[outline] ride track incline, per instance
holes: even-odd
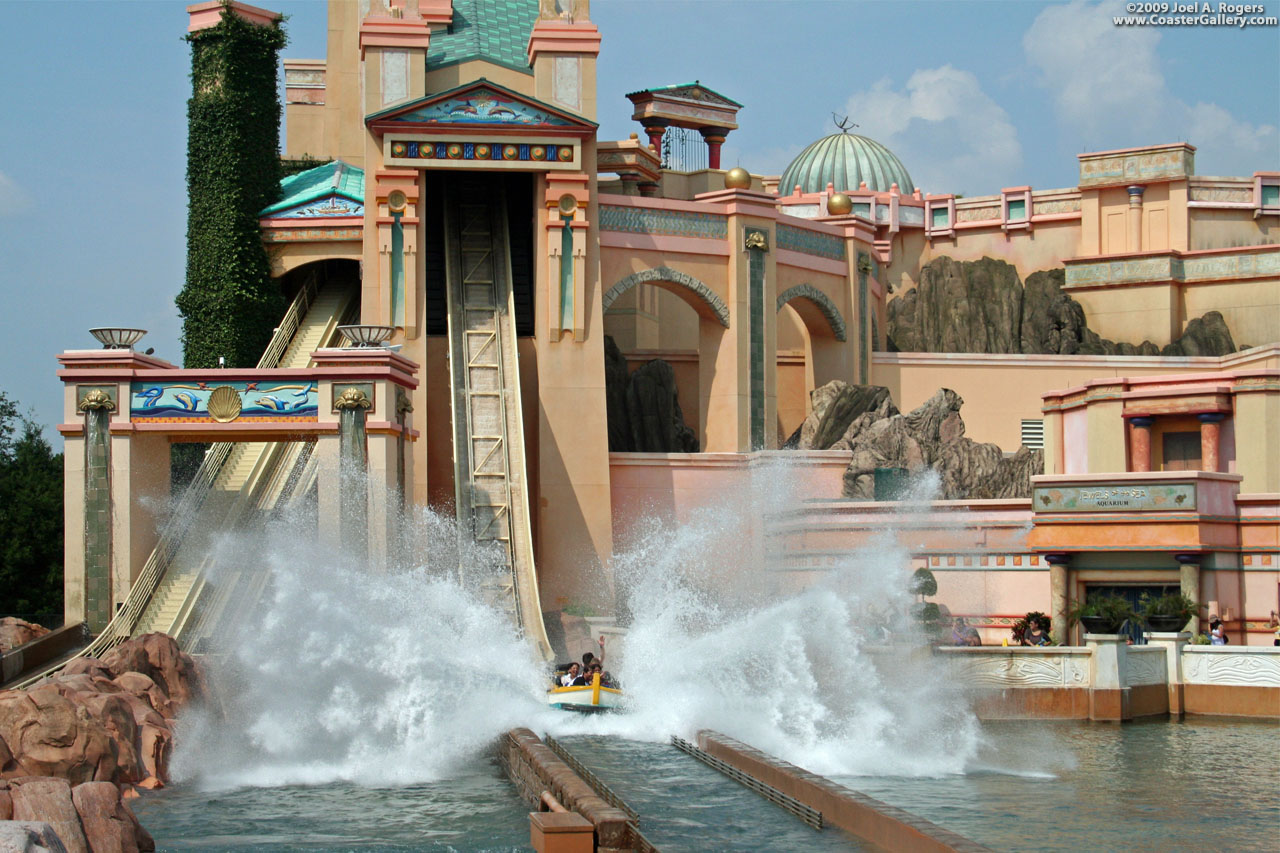
[[[191,482],[176,503],[156,545],[110,623],[77,657],[99,657],[132,636],[158,631],[173,635],[185,652],[201,652],[199,640],[212,636],[226,611],[250,605],[265,585],[266,572],[243,568],[216,586],[208,581],[218,550],[211,542],[216,535],[263,518],[291,499],[306,493],[315,475],[311,442],[231,442],[211,445]],[[356,309],[357,283],[335,280],[319,282],[313,277],[306,281],[285,314],[256,367],[261,368],[302,368],[314,366],[310,356],[315,350],[337,344],[340,338],[337,328]],[[30,677],[17,686],[25,687],[62,668],[69,658]]]
[[[445,241],[456,513],[460,536],[470,535],[483,548],[492,547],[493,566],[459,566],[459,571],[476,571],[481,575],[462,579],[478,586],[485,602],[507,612],[545,661],[553,656],[542,619],[532,542],[507,213],[504,195],[478,174],[453,176],[443,197]]]

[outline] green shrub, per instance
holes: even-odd
[[[287,42],[279,20],[269,26],[253,24],[226,12],[218,25],[187,35],[192,51],[192,96],[188,104],[188,214],[186,283],[176,301],[183,320],[184,365],[189,368],[212,368],[224,356],[228,367],[254,367],[285,309],[283,298],[271,274],[258,223],[258,212],[279,199],[281,172],[279,153],[280,104],[277,87],[278,52]]]

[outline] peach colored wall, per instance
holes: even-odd
[[[985,256],[1005,261],[1015,266],[1021,279],[1025,280],[1033,272],[1063,267],[1063,258],[1075,257],[1079,252],[1080,220],[1066,220],[1034,223],[1030,234],[1024,231],[1004,233],[998,224],[957,231],[955,237],[939,237],[930,242],[920,229],[903,230],[893,237],[893,260],[883,267],[882,279],[890,285],[895,297],[918,284],[918,270],[935,258],[947,256],[959,261],[978,260]]]
[[[610,453],[610,478],[615,540],[624,541],[638,522],[650,518],[687,523],[699,509],[724,505],[726,495],[738,495],[751,485],[752,478],[772,462],[796,464],[802,474],[794,480],[797,490],[792,499],[829,498],[840,495],[843,475],[850,458],[849,453],[836,451],[787,451],[774,454],[701,453],[695,454]]]
[[[1272,216],[1255,217],[1253,209],[1214,209],[1192,208],[1190,222],[1191,239],[1190,246],[1192,250],[1214,249],[1232,246],[1266,245],[1280,243],[1280,218]]]
[[[1047,613],[1050,609],[1050,582],[1047,568],[1036,570],[1004,570],[990,569],[963,571],[933,568],[933,572],[938,584],[938,593],[929,599],[947,607],[952,615],[974,620],[985,645],[998,645],[1011,636],[1007,626],[982,625],[980,621],[993,617],[1020,618],[1029,611],[1036,610]]]
[[[806,379],[807,366],[803,352],[785,352],[780,350],[776,364],[778,387],[777,419],[778,423],[777,432],[780,446],[803,422],[808,413],[809,405],[809,383]]]
[[[1208,311],[1218,311],[1222,313],[1236,346],[1256,346],[1280,341],[1280,278],[1250,281],[1231,281],[1182,285],[1180,297],[1184,305],[1183,314],[1184,323],[1200,317]]]
[[[1167,359],[1117,356],[995,356],[956,354],[911,354],[877,353],[872,360],[872,383],[888,387],[895,403],[903,412],[916,408],[943,387],[956,391],[966,401],[961,413],[966,425],[966,435],[974,440],[995,443],[1008,452],[1017,449],[1021,440],[1021,420],[1043,418],[1041,396],[1046,390],[1073,387],[1090,379],[1184,373],[1196,369],[1215,370],[1222,363],[1216,359]]]

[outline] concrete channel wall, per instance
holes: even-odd
[[[1188,633],[1151,633],[1145,646],[1127,646],[1123,635],[1087,635],[1084,647],[944,647],[936,650],[955,684],[966,686],[974,696],[974,708],[980,719],[1086,719],[1098,721],[1120,721],[1152,716],[1217,715],[1280,719],[1280,647],[1190,646]]]
[[[776,758],[718,732],[702,730],[697,739],[699,748],[787,795],[821,812],[824,824],[837,826],[864,841],[886,850],[925,853],[942,853],[949,851],[976,853],[989,849],[914,815],[837,784],[823,777]]]
[[[599,853],[626,853],[634,849],[628,814],[607,803],[582,779],[528,728],[517,728],[506,733],[499,744],[500,758],[521,795],[535,811],[541,808],[541,794],[548,791],[567,809],[585,818],[594,827],[595,849]]]

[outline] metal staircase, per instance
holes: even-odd
[[[444,217],[454,449],[456,511],[461,529],[482,546],[491,546],[500,564],[475,580],[488,602],[505,609],[546,659],[551,655],[541,613],[532,546],[509,249],[504,198],[481,176],[459,176],[452,180],[444,200]]]
[[[306,442],[278,443],[253,442],[240,444],[222,443],[211,445],[192,481],[178,501],[154,549],[110,623],[78,656],[99,657],[129,638],[155,630],[173,634],[184,648],[191,648],[190,633],[183,629],[192,618],[205,585],[202,570],[210,559],[212,538],[219,530],[233,529],[248,508],[270,509],[263,502],[285,491],[261,488],[274,482],[304,459],[310,471],[310,445]],[[338,342],[337,326],[357,307],[358,287],[355,282],[330,282],[318,287],[313,280],[304,285],[291,304],[257,366],[263,368],[310,366],[310,354],[316,349]],[[34,674],[16,686],[25,687],[64,666],[65,660]]]
[[[157,631],[173,635],[185,649],[194,644],[184,630],[205,585],[204,571],[216,554],[216,535],[221,532],[234,530],[241,526],[253,510],[266,511],[274,510],[275,500],[261,500],[263,489],[279,469],[288,472],[303,453],[305,442],[245,442],[232,445],[205,498],[199,517],[182,541],[132,633],[136,635]],[[310,355],[317,349],[336,342],[336,327],[351,305],[354,294],[352,289],[338,284],[328,284],[320,289],[277,362],[276,367],[306,368],[311,365]]]

